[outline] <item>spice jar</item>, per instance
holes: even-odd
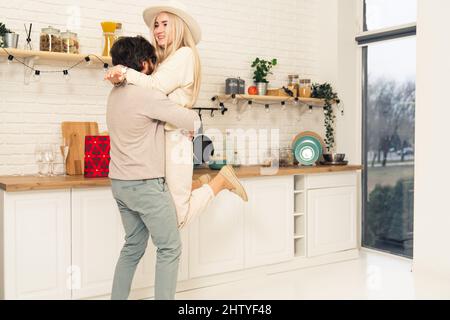
[[[299,96],[302,98],[311,98],[312,93],[311,84],[311,80],[309,79],[301,79],[300,81]]]
[[[49,26],[50,27],[41,29],[40,40],[40,50],[42,51],[53,52],[62,52],[62,43],[60,34],[60,30]]]
[[[62,52],[66,53],[77,54],[79,53],[79,42],[76,33],[71,32],[67,30],[66,32],[61,33],[62,45]]]
[[[122,23],[116,23],[116,28],[115,35],[118,40],[120,38],[124,36],[123,35]]]
[[[289,81],[288,85],[288,89],[293,92],[293,96],[296,97],[298,97],[299,91],[299,75],[289,75],[288,77]]]

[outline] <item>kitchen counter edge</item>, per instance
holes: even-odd
[[[52,190],[78,188],[85,188],[106,187],[111,185],[109,178],[87,178],[81,176],[63,176],[47,177],[25,176],[0,176],[0,189],[9,192],[15,192],[39,190]],[[332,173],[354,171],[362,170],[364,166],[358,165],[348,165],[346,166],[325,166],[303,167],[285,167],[277,169],[271,168],[266,168],[259,166],[248,166],[235,168],[236,173],[239,178],[247,178],[270,177],[280,176],[297,175]],[[203,168],[194,170],[193,180],[204,174],[210,174],[213,178],[219,171]]]

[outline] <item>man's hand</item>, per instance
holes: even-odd
[[[122,83],[125,79],[125,78],[121,70],[122,70],[123,66],[121,65],[116,65],[108,70],[105,75],[104,78],[104,80],[108,80],[114,85]]]

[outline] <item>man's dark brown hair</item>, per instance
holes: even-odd
[[[156,64],[156,58],[155,49],[148,40],[141,36],[134,37],[122,37],[117,40],[114,44],[110,51],[111,56],[113,65],[122,65],[133,69],[140,72],[143,68],[142,63],[146,61],[150,61],[154,64]]]

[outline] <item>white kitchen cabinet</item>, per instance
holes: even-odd
[[[0,282],[3,287],[3,294],[2,299],[71,299],[70,287],[71,243],[70,235],[71,231],[70,218],[70,190],[58,190],[56,191],[39,191],[8,193],[1,191],[0,195],[1,199],[0,219],[3,223],[2,234],[0,264],[3,264],[3,272],[0,276]]]
[[[323,176],[315,176],[308,177],[308,179],[307,222],[308,256],[311,257],[357,248],[357,240],[356,233],[357,229],[356,198],[356,176],[352,174],[346,174],[342,175],[329,175],[328,183]]]
[[[115,266],[117,262],[123,242],[124,234],[119,211],[116,203],[112,196],[111,188],[97,188],[93,189],[73,189],[72,194],[72,258],[74,270],[73,277],[73,299],[79,299],[110,294],[113,280]]]
[[[244,265],[244,202],[235,194],[227,191],[223,191],[212,201],[207,210],[190,223],[189,238],[189,274],[190,278],[238,270],[243,269]]]
[[[259,178],[246,181],[245,184],[250,201],[246,204],[245,213],[245,268],[248,268],[277,263],[289,260],[294,257],[293,243],[292,239],[294,234],[293,221],[292,217],[293,211],[293,176],[283,177]]]
[[[326,261],[330,263],[357,256],[357,172],[352,172],[292,175],[280,177],[265,177],[249,178],[242,180],[249,196],[249,202],[245,203],[236,195],[227,191],[220,193],[212,202],[207,210],[181,231],[183,246],[178,279],[182,290],[233,279],[240,274],[226,273],[236,271],[252,272],[251,268],[269,266],[269,270],[285,270],[294,266],[302,267]],[[114,271],[124,240],[124,233],[119,211],[109,186],[94,188],[16,192],[0,191],[0,299],[76,299],[108,297],[111,291]],[[147,297],[154,283],[156,251],[150,239],[147,250],[136,271],[132,287],[135,291],[135,297]]]
[[[113,197],[110,186],[105,188],[85,189],[73,189],[72,198],[72,213],[73,277],[73,299],[79,299],[97,296],[109,295],[111,292],[115,268],[122,248],[125,241],[125,235],[118,207]],[[154,283],[156,256],[156,249],[153,245],[150,236],[147,249],[136,270],[133,280],[132,289],[139,289],[152,287]],[[188,252],[183,252],[180,267],[179,280],[187,279],[187,261],[186,256]],[[181,235],[186,240],[185,232]]]
[[[138,266],[133,280],[132,289],[139,289],[146,288],[154,286],[155,273],[156,255],[156,247],[154,246],[150,236],[147,247],[146,252]],[[189,238],[188,237],[189,228],[187,227],[180,231],[180,235],[182,243],[182,252],[179,265],[178,281],[182,281],[187,280],[189,276],[188,269],[189,260],[188,257],[188,249],[189,251],[188,242]],[[123,237],[121,243],[123,245]]]

